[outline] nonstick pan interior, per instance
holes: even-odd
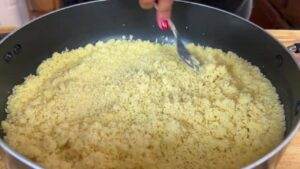
[[[4,120],[6,116],[5,110],[7,98],[11,92],[14,85],[19,84],[30,74],[34,74],[37,67],[43,60],[51,56],[54,51],[58,52],[79,47],[89,43],[93,43],[99,40],[106,40],[112,38],[122,38],[123,35],[133,35],[133,39],[139,39],[162,42],[172,42],[172,36],[170,32],[162,32],[156,27],[155,20],[154,11],[143,11],[134,0],[110,0],[110,1],[94,2],[88,3],[56,12],[32,22],[8,37],[0,45],[0,111],[1,109],[0,119]],[[174,11],[173,20],[184,38],[185,41],[212,47],[219,48],[225,51],[232,51],[236,53],[253,64],[258,66],[266,77],[271,80],[277,91],[284,106],[287,127],[286,136],[294,129],[299,120],[300,112],[300,74],[298,69],[287,50],[271,37],[259,28],[236,16],[204,6],[181,2],[176,2],[174,6]]]

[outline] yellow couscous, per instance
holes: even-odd
[[[270,82],[261,74],[259,69],[230,52],[224,54],[221,50],[198,46],[192,44],[188,45],[190,51],[202,64],[200,72],[194,72],[181,62],[177,56],[175,46],[171,45],[165,45],[138,40],[111,40],[107,42],[100,42],[73,50],[60,53],[54,53],[52,57],[44,61],[38,68],[36,74],[28,76],[23,84],[16,86],[8,100],[7,107],[8,118],[1,123],[6,135],[5,139],[7,143],[30,159],[47,168],[58,169],[86,169],[90,168],[109,169],[213,169],[239,168],[256,160],[276,146],[282,140],[285,127],[283,109],[275,89]]]

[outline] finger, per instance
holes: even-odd
[[[144,9],[151,9],[153,7],[154,3],[155,0],[139,0],[139,2],[140,6]]]
[[[158,0],[158,5],[157,14],[159,19],[163,19],[168,20],[171,16],[171,12],[172,8],[173,0]]]
[[[157,23],[159,27],[161,30],[165,30],[169,29],[170,26],[168,20],[169,20],[171,16],[171,12],[173,3],[173,0],[160,0],[158,1],[157,12]]]

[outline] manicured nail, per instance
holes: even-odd
[[[164,31],[168,29],[169,29],[169,24],[168,20],[163,19],[161,20],[160,20],[159,24],[159,28]]]

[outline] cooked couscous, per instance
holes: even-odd
[[[201,169],[239,168],[254,161],[272,149],[282,140],[285,127],[283,109],[275,89],[270,82],[261,74],[259,69],[230,52],[225,53],[220,50],[189,44],[188,49],[202,64],[201,72],[194,72],[181,62],[177,56],[175,46],[158,44],[145,41],[111,40],[105,43],[101,42],[73,50],[60,53],[54,53],[52,57],[44,61],[38,68],[36,74],[28,76],[23,84],[16,86],[8,100],[7,107],[8,118],[1,123],[6,135],[5,139],[7,143],[30,159],[47,168],[78,169],[96,168],[105,169]]]

